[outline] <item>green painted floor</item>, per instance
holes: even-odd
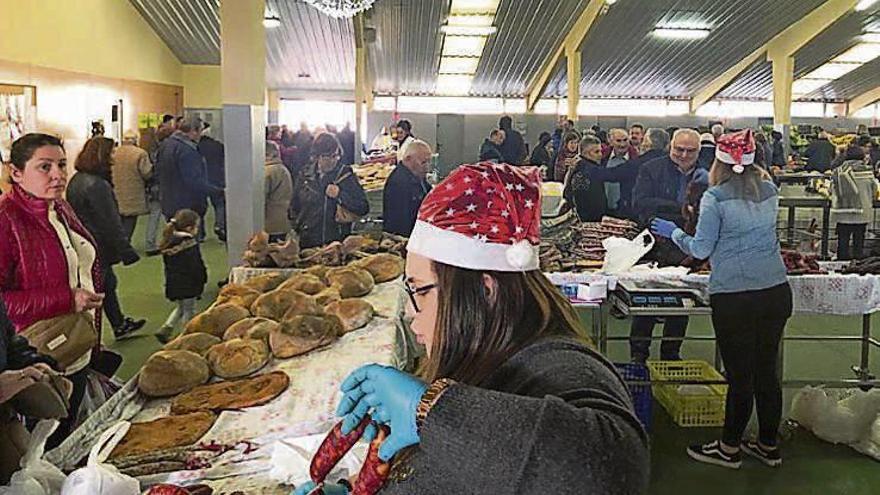
[[[652,438],[652,475],[651,494],[708,494],[712,495],[769,494],[827,495],[831,494],[864,495],[880,493],[880,464],[846,447],[823,442],[804,430],[797,430],[783,445],[785,459],[783,467],[775,470],[747,460],[738,472],[691,462],[683,451],[688,444],[714,439],[719,433],[717,429],[681,428],[672,423],[667,414],[655,402]],[[164,298],[161,257],[145,258],[132,267],[118,267],[121,301],[126,315],[148,318],[148,325],[135,337],[116,344],[105,335],[106,343],[126,357],[119,376],[127,378],[133,375],[147,356],[160,347],[152,336],[174,306]],[[854,343],[789,343],[786,348],[785,376],[807,379],[851,378],[850,365],[858,363],[859,349]],[[801,316],[790,321],[786,334],[840,334],[857,335],[860,331],[860,318]],[[211,234],[202,249],[209,271],[209,281],[201,306],[205,306],[217,296],[217,282],[225,278],[225,249]],[[711,343],[689,343],[683,347],[683,357],[713,361],[714,348]],[[712,335],[708,318],[693,318],[689,330],[689,335]],[[624,343],[610,343],[609,354],[613,361],[627,361],[629,347]],[[628,322],[612,320],[609,335],[628,335]],[[132,241],[138,251],[143,253],[143,217]],[[880,372],[880,355],[872,351],[873,372]],[[794,391],[786,391],[786,405],[790,402]],[[874,327],[880,326],[880,319],[874,318]]]

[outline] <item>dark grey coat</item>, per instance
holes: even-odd
[[[498,369],[482,388],[457,384],[448,389],[429,414],[421,432],[421,443],[409,460],[396,466],[382,494],[444,494],[550,494],[575,493],[612,495],[645,493],[649,478],[649,452],[647,436],[633,412],[628,392],[611,364],[597,353],[572,340],[555,338],[536,343],[519,352]]]

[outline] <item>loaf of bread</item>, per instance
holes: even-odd
[[[215,413],[208,411],[199,411],[187,414],[168,416],[149,422],[132,424],[128,431],[121,441],[113,450],[110,455],[111,459],[143,454],[162,450],[191,445],[197,442],[210,430],[217,418]]]
[[[338,289],[334,288],[327,288],[314,296],[316,301],[319,306],[324,307],[333,302],[341,299],[341,295]]]
[[[313,275],[317,277],[324,282],[326,274],[331,267],[322,264],[318,264],[310,267],[306,269],[304,273]]]
[[[249,308],[261,293],[255,289],[243,285],[233,284],[228,284],[221,289],[216,302],[217,305],[228,303],[235,304],[244,308]]]
[[[343,333],[347,333],[365,326],[374,318],[375,311],[372,305],[366,301],[356,298],[349,298],[330,303],[324,309],[327,314],[331,314],[337,316],[342,323],[343,329]]]
[[[213,346],[206,355],[209,364],[215,375],[225,379],[237,378],[249,375],[265,366],[269,359],[269,350],[267,344],[263,340],[247,339],[233,339]]]
[[[201,332],[210,334],[220,338],[224,335],[225,331],[233,324],[250,316],[249,310],[235,304],[228,303],[214,306],[207,310],[195,316],[185,327],[184,334],[188,334]]]
[[[314,295],[322,291],[327,288],[326,284],[316,275],[305,273],[301,273],[290,276],[290,278],[279,286],[277,290],[296,290],[309,295]]]
[[[183,335],[178,337],[164,346],[162,350],[186,350],[204,356],[211,347],[221,342],[221,339],[213,335],[200,332]]]
[[[230,340],[236,338],[247,338],[261,340],[268,342],[269,334],[274,328],[278,326],[278,322],[262,317],[252,317],[240,321],[230,326],[225,333],[223,340]]]
[[[334,315],[300,315],[289,319],[285,319],[270,335],[270,345],[273,355],[278,358],[288,358],[304,354],[314,349],[328,345],[334,342],[342,332],[342,322]]]
[[[155,353],[147,360],[141,369],[138,378],[138,388],[144,394],[150,397],[164,397],[174,395],[188,391],[197,386],[206,383],[211,375],[206,359],[193,352],[184,350],[163,350]]]
[[[354,267],[344,267],[329,270],[326,275],[327,280],[330,286],[337,289],[340,293],[342,298],[348,298],[365,296],[370,293],[374,286],[374,280],[370,272],[360,268]]]
[[[398,278],[403,274],[405,262],[402,257],[392,254],[384,253],[369,256],[352,264],[353,266],[367,270],[373,276],[375,283],[384,283]]]
[[[269,273],[267,274],[259,275],[243,283],[243,286],[254,289],[261,293],[266,293],[275,289],[287,279],[286,275],[279,273]]]
[[[321,309],[317,304],[314,298],[302,292],[290,289],[286,290],[278,289],[267,294],[262,295],[256,300],[251,308],[254,316],[264,317],[276,321],[281,321],[288,314],[321,314]]]

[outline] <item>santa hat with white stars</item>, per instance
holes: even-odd
[[[428,194],[421,205],[416,223],[407,246],[407,250],[438,262],[466,269],[511,272],[535,270],[539,268],[538,248],[540,241],[541,200],[540,195],[540,174],[537,168],[485,162],[460,166]]]

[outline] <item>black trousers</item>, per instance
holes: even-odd
[[[634,317],[632,321],[630,346],[631,350],[631,358],[635,361],[645,361],[650,355],[651,341],[646,339],[652,336],[654,327],[660,320],[655,317]],[[664,317],[663,337],[681,338],[685,336],[689,320],[687,316],[677,316],[675,317]],[[679,340],[661,340],[661,360],[680,360],[680,351],[683,341]]]
[[[121,216],[121,222],[128,241],[130,242],[136,227],[138,218],[137,216]]]
[[[759,426],[759,441],[766,446],[775,446],[782,412],[782,393],[778,370],[779,347],[786,323],[792,313],[792,295],[789,285],[786,283],[769,289],[726,294],[711,295],[712,321],[729,386],[726,401],[726,414],[722,440],[728,446],[738,446],[751,415],[753,404],[757,407]]]
[[[103,311],[111,325],[115,330],[124,324],[124,316],[117,294],[118,281],[111,266],[104,266],[104,291],[105,297],[103,303]]]
[[[46,445],[46,451],[53,449],[62,443],[74,430],[79,410],[83,400],[87,383],[88,367],[84,369],[66,377],[73,384],[71,396],[69,402],[70,406],[68,416],[59,420],[59,425],[55,432],[48,438]]]
[[[847,224],[837,223],[838,245],[838,260],[844,260],[861,259],[863,255],[866,228],[867,224]]]

